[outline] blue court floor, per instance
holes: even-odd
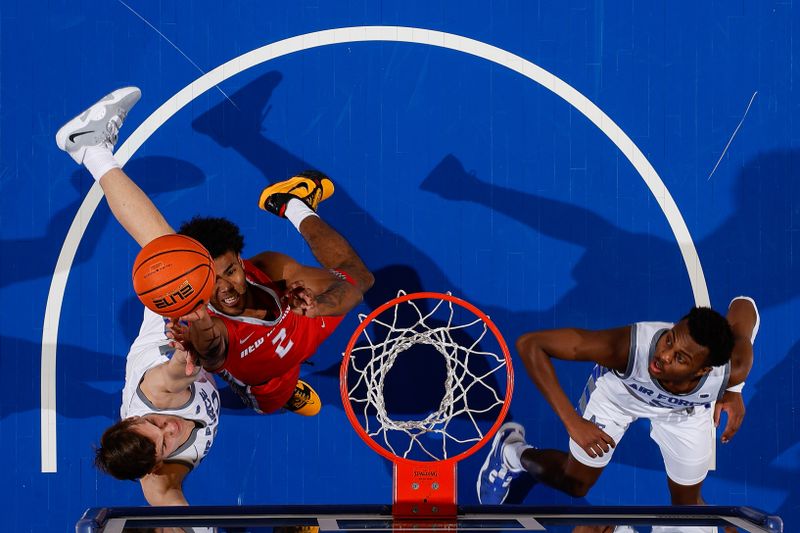
[[[303,371],[326,405],[319,417],[257,416],[227,403],[214,449],[184,487],[192,504],[276,504],[387,503],[391,497],[391,468],[351,432],[338,395],[338,364],[359,312],[365,314],[402,290],[450,291],[488,312],[510,344],[524,331],[565,326],[604,328],[645,320],[677,320],[696,302],[724,310],[731,298],[744,293],[757,299],[762,319],[754,366],[744,391],[748,417],[732,442],[717,448],[717,466],[705,483],[704,498],[718,505],[750,505],[783,516],[790,532],[800,520],[800,254],[800,126],[799,9],[793,2],[413,1],[70,1],[34,2],[8,0],[0,4],[0,303],[0,368],[5,379],[0,402],[0,488],[10,515],[3,528],[13,532],[69,530],[87,507],[144,505],[139,486],[100,475],[92,466],[93,446],[104,428],[117,420],[127,347],[137,332],[142,308],[130,289],[130,269],[138,247],[117,225],[89,176],[54,146],[59,125],[114,88],[136,84],[144,94],[122,130],[127,170],[175,226],[195,214],[226,216],[240,225],[246,236],[245,256],[276,249],[308,263],[315,261],[291,225],[256,209],[260,188],[306,168],[318,168],[334,178],[337,193],[320,207],[321,216],[348,238],[375,274],[378,283]],[[643,424],[631,429],[599,483],[585,499],[573,500],[541,486],[517,489],[514,499],[532,505],[661,505],[670,502],[662,461]],[[517,385],[510,415],[525,425],[533,445],[565,448],[568,435],[516,360]],[[460,466],[459,500],[475,505],[475,480],[482,453]],[[591,365],[558,365],[567,392],[577,401]],[[420,387],[435,388],[422,369],[409,371]]]

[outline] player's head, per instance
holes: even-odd
[[[118,479],[129,480],[139,479],[150,473],[181,445],[181,429],[178,417],[166,415],[148,415],[144,417],[133,417],[122,420],[107,429],[102,435],[100,444],[95,453],[95,465],[101,470]]]
[[[708,307],[695,307],[658,340],[653,358],[649,368],[651,375],[663,381],[685,381],[695,379],[711,371],[712,367],[724,365],[730,360],[734,342],[731,328],[725,317]]]
[[[194,217],[180,227],[179,233],[193,238],[203,244],[214,259],[216,273],[217,277],[214,292],[211,298],[211,304],[217,309],[229,315],[239,315],[244,311],[247,286],[241,255],[244,245],[244,239],[238,227],[227,219],[210,217]]]

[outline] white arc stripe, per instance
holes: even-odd
[[[704,275],[696,249],[679,209],[660,177],[642,152],[615,122],[585,96],[561,79],[522,57],[483,42],[448,33],[411,27],[387,26],[360,26],[324,30],[288,38],[253,50],[231,60],[200,77],[173,96],[149,116],[119,149],[115,157],[123,165],[160,126],[195,98],[221,82],[255,66],[296,52],[333,44],[376,41],[400,42],[431,45],[469,54],[508,68],[552,91],[593,122],[619,149],[631,163],[647,185],[666,217],[680,249],[687,270],[696,305],[709,305],[709,297]],[[96,183],[89,191],[73,221],[60,253],[52,280],[45,313],[42,341],[41,382],[41,440],[42,472],[57,472],[55,388],[56,350],[60,317],[67,280],[79,243],[102,195]]]

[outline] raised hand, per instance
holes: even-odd
[[[302,280],[298,280],[293,282],[287,286],[286,298],[288,299],[288,304],[294,313],[310,317],[314,317],[318,316],[318,311],[316,296],[311,289],[306,286]]]

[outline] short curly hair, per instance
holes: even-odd
[[[179,227],[178,233],[191,237],[200,242],[209,252],[214,259],[230,251],[238,255],[242,252],[244,245],[244,239],[238,226],[225,218],[217,217],[204,217],[196,216]]]
[[[706,361],[710,366],[722,366],[730,361],[734,343],[733,332],[726,318],[709,307],[693,307],[690,311],[682,320],[687,320],[690,335],[695,342],[709,349],[709,354]]]
[[[95,466],[100,470],[107,473],[120,480],[137,480],[152,472],[157,463],[155,443],[150,439],[131,429],[136,425],[142,422],[136,418],[127,418],[109,427],[102,435],[100,445],[95,451]]]

